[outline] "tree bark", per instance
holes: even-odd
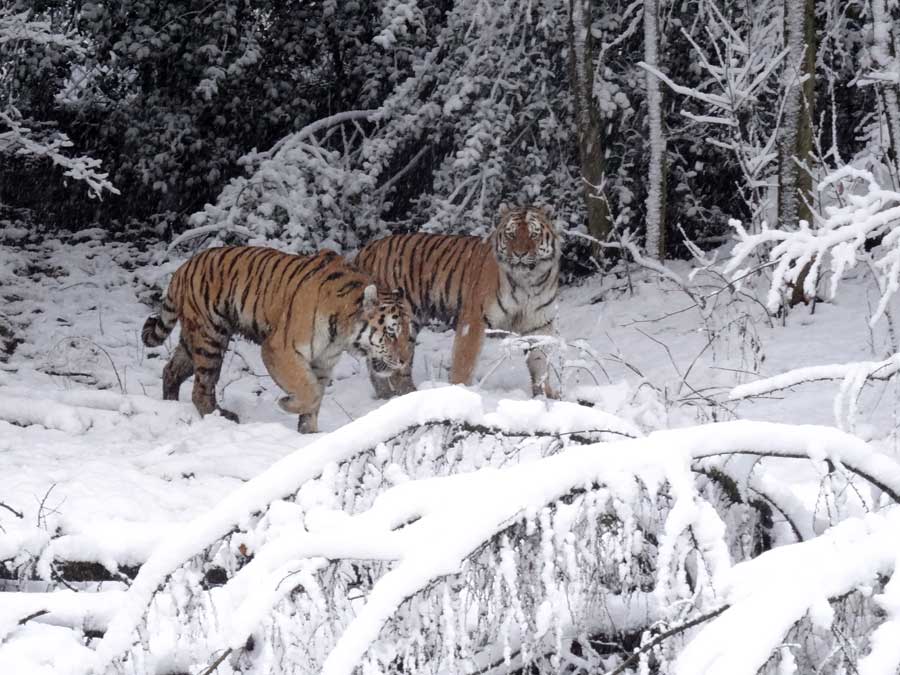
[[[646,83],[650,144],[650,155],[648,177],[648,191],[646,201],[646,249],[649,255],[662,261],[666,256],[667,236],[665,217],[666,171],[666,137],[663,129],[662,110],[662,96],[659,80],[652,72],[646,71]],[[658,69],[658,53],[659,31],[658,20],[659,0],[644,0],[644,62],[654,69]]]
[[[802,219],[811,225],[813,221],[812,203],[814,198],[812,181],[814,100],[815,94],[815,0],[785,0],[785,35],[789,53],[785,68],[786,97],[780,134],[779,157],[778,219],[781,227],[796,227]],[[790,306],[807,301],[803,288],[809,265],[799,273],[792,290]]]
[[[591,12],[589,0],[569,0],[570,81],[574,99],[579,157],[581,168],[582,189],[587,215],[587,227],[589,235],[604,242],[612,230],[610,209],[602,188],[604,177],[603,136],[599,111],[593,101],[593,39],[590,32]],[[599,259],[602,255],[602,248],[595,244],[593,250],[595,257]]]
[[[869,52],[874,64],[884,72],[896,71],[898,31],[884,0],[871,0],[871,10],[873,33],[873,42]],[[887,81],[881,86],[889,138],[888,153],[891,171],[896,181],[900,175],[900,99],[898,99],[898,88],[900,82]]]
[[[813,159],[812,155],[815,71],[815,29],[814,0],[785,0],[785,29],[787,45],[790,51],[786,65],[785,80],[787,89],[779,145],[779,187],[778,216],[781,226],[796,226],[801,219],[811,223],[812,177],[809,168]]]

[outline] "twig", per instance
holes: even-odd
[[[650,340],[662,347],[665,351],[671,364],[678,375],[684,382],[684,376],[678,366],[668,345],[660,340],[638,328],[634,329]]]
[[[18,620],[18,625],[23,625],[29,621],[49,613],[49,610],[39,610]]]
[[[14,508],[3,502],[0,502],[0,507],[4,508],[20,519],[24,518],[24,514],[14,509]]]
[[[55,350],[64,342],[73,342],[78,341],[85,342],[97,349],[105,355],[109,361],[111,365],[117,381],[121,393],[126,393],[124,385],[112,356],[106,349],[89,338],[81,336],[67,337],[60,340],[52,347],[51,351]],[[82,375],[91,375],[89,372]]]
[[[76,287],[84,285],[91,286],[97,288],[98,286],[97,282],[87,281],[83,281],[81,282],[77,282],[58,289],[57,290],[61,291],[65,291]]]
[[[668,638],[681,633],[699,624],[714,618],[722,613],[731,606],[726,604],[708,613],[695,618],[687,622],[674,627],[662,633],[636,651],[627,659],[615,669],[606,673],[605,675],[619,675],[636,662],[640,655],[649,651]]]
[[[211,675],[218,667],[232,652],[232,648],[227,648],[216,660],[211,663],[209,667],[200,673],[200,675]]]
[[[37,517],[37,526],[42,528],[42,518],[44,521],[44,525],[46,525],[46,518],[43,514],[44,507],[47,500],[49,496],[54,489],[58,483],[52,483],[47,490],[42,498],[39,503]]]
[[[334,403],[347,417],[350,422],[354,421],[354,418],[335,396],[330,397]]]

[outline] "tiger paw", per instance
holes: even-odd
[[[413,392],[417,390],[411,378],[409,379],[405,379],[397,383],[392,383],[393,393],[397,396],[401,396]]]
[[[313,433],[317,433],[317,416],[310,414],[301,414],[298,418],[298,424],[297,431],[302,434]]]

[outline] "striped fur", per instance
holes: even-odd
[[[524,335],[552,333],[557,301],[560,251],[558,235],[545,212],[536,206],[501,210],[498,227],[486,240],[477,237],[427,234],[394,235],[373,242],[361,249],[355,264],[387,286],[404,289],[412,306],[416,326],[436,322],[456,329],[450,376],[451,382],[469,384],[480,352],[485,329],[500,329]],[[549,384],[547,358],[543,348],[532,348],[527,357],[534,395],[557,396]],[[378,395],[384,397],[414,389],[410,370],[406,369],[375,385]]]
[[[395,372],[408,370],[412,357],[411,309],[401,290],[390,293],[376,287],[371,278],[330,250],[311,256],[298,256],[263,247],[227,247],[205,250],[187,261],[173,274],[159,314],[147,318],[142,331],[143,343],[149,347],[160,346],[179,320],[181,324],[180,342],[163,371],[163,399],[177,400],[182,382],[194,374],[192,399],[202,416],[218,409],[225,417],[237,421],[236,415],[217,406],[215,388],[229,340],[234,333],[261,345],[263,361],[272,378],[288,394],[278,402],[283,409],[299,415],[298,429],[302,432],[316,432],[319,406],[333,367],[342,351],[349,350],[366,356],[374,382]]]

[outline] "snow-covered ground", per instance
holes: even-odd
[[[138,337],[143,321],[155,309],[154,294],[181,260],[164,261],[159,247],[140,252],[130,244],[105,241],[100,232],[86,232],[74,237],[0,249],[0,313],[23,342],[0,368],[0,503],[0,561],[32,578],[53,578],[55,560],[98,562],[109,570],[141,564],[183,524],[202,515],[243,484],[292,453],[378,408],[362,362],[346,354],[340,361],[321,408],[319,435],[301,436],[295,432],[296,420],[275,406],[279,391],[265,372],[256,345],[233,342],[222,373],[218,395],[242,420],[238,425],[214,415],[200,420],[189,401],[190,380],[182,389],[183,402],[161,402],[161,373],[172,338],[163,349],[145,350]],[[595,277],[563,289],[559,306],[560,336],[566,343],[555,365],[562,377],[564,400],[593,404],[593,410],[559,412],[568,431],[580,431],[578,422],[634,435],[700,423],[744,418],[796,424],[834,425],[836,383],[818,382],[760,399],[730,401],[727,394],[737,384],[804,366],[882,359],[891,354],[884,329],[870,330],[868,320],[879,294],[863,277],[848,280],[838,300],[792,311],[787,320],[769,319],[756,299],[766,289],[747,287],[737,296],[712,274],[701,273],[689,280],[689,292],[654,273],[632,267],[630,277]],[[487,340],[472,388],[481,395],[485,411],[506,410],[504,399],[527,400],[529,387],[524,358],[513,340]],[[851,421],[855,432],[894,457],[898,396],[892,383],[866,388],[859,415]],[[445,387],[452,333],[423,332],[417,349],[414,376],[421,389]],[[781,474],[800,496],[816,492],[815,474],[794,463]],[[671,266],[686,281],[690,277],[687,262]],[[537,408],[512,408],[539,417],[544,403]],[[32,580],[30,590],[43,591],[51,584]],[[17,617],[28,613],[16,604]]]

